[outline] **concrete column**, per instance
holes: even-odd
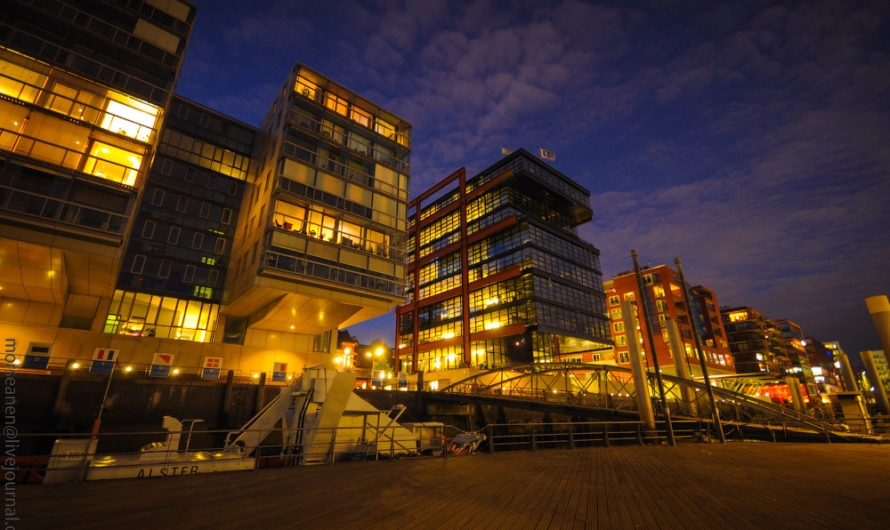
[[[837,353],[835,356],[840,363],[840,368],[844,389],[848,392],[858,392],[859,389],[848,358],[845,353]]]
[[[668,319],[666,323],[669,335],[670,346],[672,351],[677,376],[688,381],[692,379],[687,362],[686,351],[679,332],[676,322]],[[694,390],[688,386],[681,386],[680,389],[684,411],[691,416],[697,415],[695,395]]]
[[[789,389],[791,399],[794,410],[802,413],[805,409],[802,393],[800,389],[800,382],[798,378],[793,376],[785,376],[784,380]]]
[[[266,373],[264,372],[260,374],[256,397],[256,408],[255,413],[258,413],[263,408],[265,395],[264,397],[266,382]]]
[[[863,351],[859,353],[864,364],[867,378],[870,384],[874,389],[872,393],[879,410],[883,414],[890,414],[890,404],[885,390],[880,379],[874,360],[873,355],[871,351]]]
[[[886,295],[870,296],[865,299],[866,304],[871,315],[882,347],[886,355],[890,355],[890,302]]]
[[[655,430],[655,423],[646,375],[643,366],[639,338],[635,325],[635,305],[628,301],[621,302],[622,316],[624,322],[635,389],[635,393],[640,419],[648,429]]]
[[[67,396],[67,392],[70,380],[74,360],[70,359],[66,361],[65,368],[61,376],[53,408],[53,413],[54,419],[58,422],[65,410],[65,405]]]

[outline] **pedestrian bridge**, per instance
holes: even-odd
[[[565,363],[537,363],[479,372],[426,395],[432,398],[474,403],[501,404],[532,409],[563,410],[570,414],[581,410],[598,411],[603,418],[638,418],[639,408],[631,369],[610,364],[569,362]],[[740,426],[791,427],[822,434],[827,441],[833,435],[845,435],[851,428],[829,417],[822,408],[811,408],[809,413],[798,411],[758,398],[756,384],[729,384],[724,380],[712,382],[713,406],[704,382],[661,374],[668,410],[667,415],[658,396],[657,379],[652,371],[646,371],[647,391],[656,417],[661,421],[671,418],[686,420],[696,419],[708,425],[715,436],[720,437],[721,423],[732,429]],[[748,388],[749,392],[739,391]]]

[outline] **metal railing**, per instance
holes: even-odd
[[[656,443],[667,443],[668,439],[665,422],[656,422],[656,429],[648,429],[641,421],[596,421],[594,422],[570,422],[491,424],[482,429],[487,439],[487,452],[492,453],[514,450],[535,450],[553,448],[571,448],[598,446],[608,447],[614,444],[633,444],[642,445]],[[673,421],[675,439],[705,440],[709,438],[710,434],[707,423],[700,420]]]

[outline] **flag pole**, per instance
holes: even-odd
[[[689,313],[692,332],[699,360],[711,407],[713,419],[718,432],[721,443],[725,443],[725,436],[713,392],[710,382],[709,374],[696,321],[694,315],[689,294],[689,288],[683,271],[681,259],[677,256],[674,260],[677,267],[681,282],[684,299]]]
[[[642,317],[646,325],[645,326],[649,343],[649,350],[653,363],[661,403],[663,408],[669,445],[673,446],[676,445],[672,423],[669,409],[667,405],[662,377],[652,332],[652,323],[650,319],[649,309],[647,301],[647,295],[641,274],[637,251],[633,249],[631,254],[634,265],[634,269],[640,295],[640,302],[643,314]],[[637,392],[641,392],[645,389],[637,389]],[[624,325],[633,325],[632,322]]]
[[[92,440],[96,440],[99,429],[101,424],[101,420],[103,412],[113,375],[117,362],[116,357],[113,361],[112,367],[107,382],[99,409],[97,417],[94,422],[91,434],[92,434]]]

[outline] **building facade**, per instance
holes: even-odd
[[[120,361],[146,370],[156,352],[172,354],[181,373],[198,373],[210,358],[223,370],[267,372],[286,364],[289,372],[332,360],[337,329],[385,313],[404,299],[404,266],[411,124],[305,66],[296,64],[260,127],[245,124],[173,93],[197,8],[180,0],[149,0],[133,3],[13,2],[2,9],[0,39],[0,330],[25,354],[35,343],[57,366],[71,360],[89,360],[96,348],[117,349]]]
[[[612,336],[616,346],[611,360],[620,365],[630,365],[625,322],[621,310],[621,301],[632,301],[638,303],[633,325],[640,330],[643,353],[655,350],[661,370],[676,375],[675,362],[686,362],[692,375],[698,376],[702,373],[692,331],[695,320],[693,312],[698,312],[699,332],[709,373],[715,374],[736,372],[715,294],[708,287],[698,286],[690,288],[692,308],[687,308],[682,289],[682,284],[676,271],[665,265],[643,268],[641,275],[647,294],[651,312],[650,320],[654,327],[652,334],[654,345],[650,345],[640,302],[641,297],[636,274],[632,272],[622,273],[606,283],[606,293]],[[685,360],[675,358],[671,349],[668,331],[666,324],[670,321],[676,322],[684,347]],[[647,355],[646,362],[652,363]]]
[[[600,351],[612,345],[608,333],[598,249],[579,238],[575,227],[591,220],[590,192],[527,152],[520,149],[469,179],[462,168],[410,202],[408,249],[408,302],[396,309],[397,330],[396,369],[402,372],[441,372],[463,368],[490,369],[525,363],[556,361],[570,354]]]
[[[761,313],[749,307],[722,307],[725,330],[738,373],[764,373],[782,375],[785,366],[783,349],[779,340],[780,332],[774,321],[767,318]]]

